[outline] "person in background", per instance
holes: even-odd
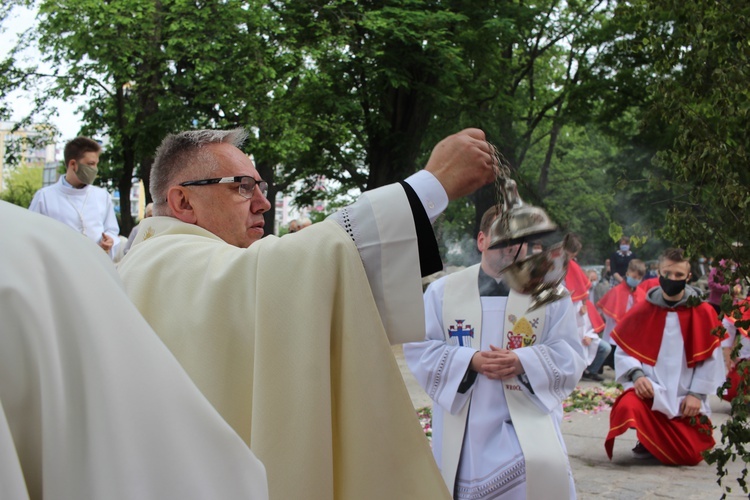
[[[644,262],[638,259],[634,259],[629,262],[625,278],[619,285],[613,286],[597,304],[605,320],[605,328],[602,334],[602,340],[610,344],[611,350],[604,364],[614,369],[614,361],[616,345],[611,339],[611,333],[619,322],[623,319],[628,311],[638,303],[645,299],[645,291],[638,287],[642,280],[646,270]]]
[[[721,313],[721,304],[724,295],[737,295],[737,289],[740,280],[736,280],[733,284],[729,282],[730,278],[728,276],[735,272],[737,268],[736,263],[730,259],[720,259],[717,265],[711,268],[709,272],[707,287],[708,285],[709,294],[707,301],[715,310],[717,313]]]
[[[67,143],[64,149],[64,158],[66,173],[55,184],[42,188],[36,192],[29,206],[29,210],[48,216],[63,223],[97,243],[113,260],[120,244],[119,228],[110,194],[105,189],[92,185],[96,178],[101,146],[94,140],[84,137],[77,137]]]
[[[709,265],[706,258],[703,254],[699,254],[697,259],[691,263],[691,284],[696,282],[702,278],[707,277],[710,270]]]
[[[131,231],[127,241],[124,248],[123,256],[127,254],[131,247],[138,233],[140,226],[140,221]],[[143,219],[150,218],[153,214],[153,203],[148,203],[144,208],[144,215]]]
[[[582,376],[583,380],[603,381],[603,377],[598,372],[611,350],[610,344],[601,341],[599,334],[604,330],[605,324],[594,304],[589,301],[589,290],[591,286],[591,281],[578,264],[576,258],[582,247],[581,239],[575,234],[571,233],[567,236],[564,250],[568,255],[569,259],[565,282],[565,286],[570,294],[576,314],[577,327],[584,349],[585,360],[588,365]]]
[[[628,269],[628,265],[630,261],[636,258],[635,254],[630,250],[630,238],[627,236],[622,236],[619,242],[619,249],[613,253],[610,258],[611,268],[612,283],[614,286],[623,282]]]
[[[288,233],[295,233],[299,231],[300,227],[299,222],[295,219],[293,219],[289,222],[288,227]]]
[[[612,285],[613,280],[612,276],[611,263],[611,259],[605,259],[604,265],[601,277],[601,281],[605,281],[609,284]]]
[[[531,255],[538,254],[542,252],[543,252],[543,246],[541,242],[537,241],[532,241],[530,242],[529,243],[530,249],[530,253]]]
[[[589,291],[589,299],[595,306],[611,287],[608,280],[603,279],[599,279],[599,275],[597,271],[591,268],[587,273],[587,274],[591,283],[591,287]]]
[[[740,363],[750,361],[750,341],[747,322],[750,322],[750,299],[736,299],[737,310],[730,315],[724,316],[722,323],[727,333],[726,337],[722,342],[722,348],[727,374],[727,379],[730,385],[724,392],[722,398],[727,401],[732,401],[738,394],[741,379],[747,376],[748,366],[740,366]],[[734,354],[736,343],[740,344],[738,352]],[[746,395],[749,388],[745,388]]]
[[[654,279],[658,279],[658,262],[651,262],[648,266],[647,270],[644,276],[644,282],[645,280]]]

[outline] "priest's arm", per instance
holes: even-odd
[[[447,206],[449,201],[470,193],[493,179],[492,163],[481,131],[470,129],[444,139],[435,148],[425,169],[409,177],[406,181],[365,192],[355,203],[332,215],[329,219],[339,224],[350,236],[358,248],[385,329],[392,344],[419,341],[424,330],[423,316],[414,312],[422,309],[421,277],[443,269],[431,224]]]

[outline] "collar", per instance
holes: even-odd
[[[479,269],[478,282],[479,292],[480,296],[497,296],[506,297],[509,293],[509,288],[503,281],[499,281],[485,273],[481,267]]]

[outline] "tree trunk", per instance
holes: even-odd
[[[557,140],[562,127],[562,120],[560,119],[564,101],[561,100],[560,104],[557,107],[550,133],[550,137],[547,150],[544,161],[541,167],[538,185],[538,196],[543,199],[546,194],[551,163],[551,160],[555,150]]]

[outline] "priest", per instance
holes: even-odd
[[[424,332],[420,276],[442,268],[431,224],[452,199],[463,196],[494,180],[494,158],[482,131],[471,128],[448,137],[436,145],[425,168],[403,182],[364,193],[356,203],[302,231],[279,238],[264,235],[263,213],[272,208],[265,196],[267,185],[241,147],[246,133],[240,129],[229,131],[190,131],[168,136],[159,147],[150,177],[155,216],[145,220],[133,246],[119,268],[130,297],[205,395],[266,466],[271,498],[437,499],[447,497],[389,345],[416,339]]]
[[[645,301],[635,306],[615,327],[612,336],[618,346],[615,356],[616,381],[623,385],[625,391],[614,403],[610,416],[610,429],[604,446],[610,459],[615,438],[631,428],[636,430],[638,442],[633,451],[636,458],[655,457],[663,463],[673,465],[697,465],[702,459],[702,452],[714,447],[708,395],[714,394],[724,381],[724,366],[719,336],[713,333],[719,324],[715,311],[706,303],[701,302],[697,290],[686,285],[690,277],[690,262],[684,258],[682,249],[667,249],[659,259],[659,286],[650,290]]]

